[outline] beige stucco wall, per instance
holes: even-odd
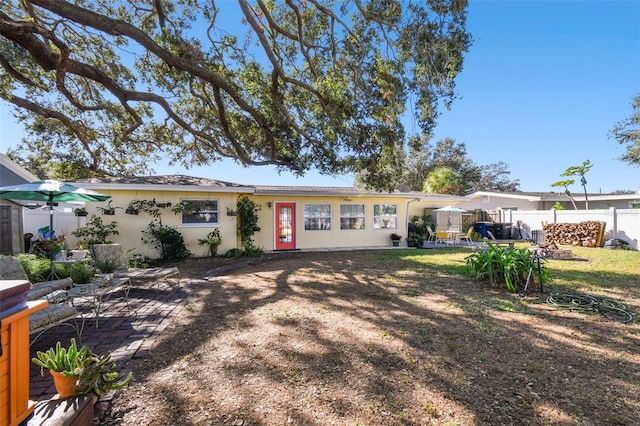
[[[131,200],[151,200],[155,199],[157,203],[165,203],[169,202],[175,205],[184,199],[215,199],[219,201],[219,226],[204,224],[193,224],[185,225],[181,224],[181,216],[174,214],[170,208],[160,208],[162,224],[177,227],[178,231],[184,236],[186,247],[195,257],[208,256],[209,250],[207,246],[198,245],[198,238],[204,238],[214,227],[219,227],[223,243],[218,248],[218,253],[223,254],[229,249],[237,247],[236,226],[236,216],[226,216],[227,208],[235,210],[236,206],[236,193],[228,193],[194,192],[181,191],[100,190],[101,193],[112,195],[111,206],[120,207],[113,216],[102,215],[97,207],[104,207],[108,203],[86,203],[86,208],[89,214],[99,215],[105,224],[116,220],[119,234],[111,238],[113,242],[121,244],[130,257],[133,254],[140,254],[153,258],[159,257],[157,251],[142,242],[143,231],[153,219],[148,213],[141,212],[137,215],[126,214],[125,209]]]
[[[353,197],[309,195],[252,195],[248,197],[261,207],[258,213],[261,231],[254,235],[254,245],[268,251],[276,249],[275,232],[275,205],[279,202],[295,202],[297,223],[296,230],[296,249],[318,249],[372,247],[384,247],[391,246],[390,233],[399,233],[403,238],[400,245],[406,247],[407,227],[412,216],[422,216],[426,208],[431,209],[441,207],[447,203],[436,204],[432,201],[427,202],[404,196],[357,196]],[[215,227],[219,227],[223,242],[218,248],[218,254],[223,254],[230,249],[241,247],[236,232],[237,217],[227,215],[227,209],[236,210],[236,205],[239,194],[232,192],[208,192],[169,190],[165,191],[149,190],[115,190],[101,189],[98,191],[112,196],[111,206],[120,207],[114,216],[102,216],[98,207],[105,207],[107,203],[87,203],[86,207],[89,213],[99,215],[105,223],[115,220],[120,234],[111,238],[114,243],[122,244],[128,255],[139,254],[153,258],[160,257],[156,251],[142,242],[142,233],[153,218],[147,213],[141,212],[137,215],[126,214],[125,209],[131,200],[154,200],[158,203],[171,202],[173,206],[184,199],[215,199],[219,201],[219,225],[181,224],[181,216],[173,213],[170,208],[161,209],[163,225],[176,226],[184,237],[187,248],[194,256],[200,257],[209,255],[208,247],[198,245],[198,239],[203,238]],[[330,204],[332,208],[332,225],[330,230],[304,230],[304,204]],[[340,204],[365,204],[365,228],[345,230],[340,229]],[[375,204],[397,204],[397,229],[378,229],[373,227],[373,208]]]
[[[402,197],[380,197],[368,196],[350,197],[350,201],[345,201],[345,196],[281,196],[251,195],[251,199],[262,207],[259,213],[259,224],[261,231],[254,236],[254,241],[257,246],[267,250],[274,250],[276,245],[275,237],[276,203],[296,203],[296,249],[303,249],[344,248],[361,247],[378,247],[391,246],[389,234],[393,232],[400,234],[403,238],[400,245],[406,246],[407,226],[407,199]],[[304,204],[331,204],[331,230],[304,230]],[[365,204],[365,228],[345,230],[340,229],[340,204]],[[373,204],[397,204],[397,229],[374,229],[373,224]]]
[[[537,208],[539,202],[529,200],[525,198],[503,197],[495,195],[489,195],[487,196],[482,196],[476,197],[468,201],[457,204],[457,207],[459,207],[469,211],[477,209],[486,210],[495,210],[499,208],[514,208],[518,210],[532,210]]]

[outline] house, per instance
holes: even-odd
[[[640,193],[630,194],[588,194],[589,210],[585,209],[585,195],[573,194],[578,210],[576,210],[568,196],[563,193],[505,193],[477,192],[467,196],[465,201],[459,203],[458,207],[471,211],[480,209],[491,217],[492,221],[507,226],[518,224],[526,229],[535,230],[541,230],[544,223],[576,223],[586,221],[596,221],[605,223],[605,229],[604,240],[613,239],[620,239],[626,241],[631,248],[638,249],[640,240]],[[564,210],[553,209],[557,202]]]
[[[465,200],[457,206],[469,210],[481,209],[486,210],[548,210],[554,207],[557,203],[567,210],[575,210],[571,200],[564,192],[560,193],[550,192],[523,192],[511,193],[489,192],[480,191],[464,196]],[[640,208],[640,192],[632,194],[605,194],[599,193],[587,194],[590,209],[608,209],[614,207],[620,209],[627,209]],[[586,206],[584,193],[576,193],[572,195],[578,209],[584,210]]]
[[[237,202],[244,195],[258,205],[258,226],[262,229],[253,236],[254,245],[268,251],[289,250],[386,247],[391,245],[389,234],[396,233],[407,238],[412,220],[427,217],[435,225],[465,227],[480,220],[474,213],[490,211],[493,222],[515,222],[512,212],[539,211],[546,214],[557,201],[571,209],[571,204],[566,194],[546,193],[505,193],[479,192],[465,196],[395,191],[390,193],[369,191],[351,187],[283,186],[248,185],[183,175],[116,177],[81,179],[71,183],[112,196],[106,203],[85,203],[90,218],[95,216],[105,223],[116,222],[118,234],[108,238],[122,245],[128,253],[155,258],[160,254],[143,241],[144,233],[153,221],[158,220],[164,225],[175,227],[183,237],[188,250],[195,256],[208,256],[208,247],[198,244],[213,229],[219,229],[222,240],[218,253],[241,247],[237,232]],[[637,203],[638,194],[613,195],[595,194],[590,197],[590,207],[618,205],[627,206]],[[469,213],[452,215],[433,211],[446,205],[452,205],[469,211]],[[86,218],[77,218],[77,226],[64,230],[71,245],[75,247],[77,240],[69,232],[85,223]],[[154,217],[144,208],[136,211],[134,207],[150,203],[157,207]],[[539,228],[540,218],[536,216],[531,229]],[[619,235],[615,224],[612,235]],[[113,208],[108,214],[105,210],[108,206]],[[189,205],[190,209],[175,209]]]
[[[24,235],[22,215],[22,204],[16,201],[0,199],[0,254],[17,254],[24,251]],[[5,186],[16,185],[31,182],[38,180],[36,176],[27,171],[4,154],[0,154],[0,186]]]
[[[142,242],[142,234],[154,217],[143,211],[133,214],[127,214],[128,207],[136,201],[152,201],[161,206],[159,213],[163,225],[176,227],[183,236],[188,250],[196,256],[207,256],[208,248],[198,244],[198,239],[204,238],[212,229],[219,228],[222,239],[218,254],[241,246],[236,233],[237,223],[236,208],[239,197],[247,196],[259,206],[258,221],[261,230],[253,236],[254,244],[266,250],[324,249],[391,246],[390,233],[397,233],[406,238],[411,217],[430,214],[433,209],[460,201],[462,197],[414,192],[400,192],[386,193],[366,191],[351,187],[265,186],[252,186],[182,175],[80,179],[73,184],[110,195],[112,207],[120,207],[113,216],[101,216],[101,209],[107,203],[87,203],[88,214],[99,215],[104,222],[116,221],[119,235],[111,237],[113,241],[121,244],[128,252],[157,258],[158,253]],[[174,212],[176,206],[184,203],[197,207],[196,212]]]

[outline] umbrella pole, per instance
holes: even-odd
[[[51,194],[49,198],[50,210],[50,245],[49,249],[50,267],[49,281],[54,280],[54,265],[53,261],[54,259],[53,248],[54,242],[53,233],[54,235],[53,228],[53,217],[54,213],[53,208],[53,195]]]

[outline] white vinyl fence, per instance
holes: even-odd
[[[86,217],[76,217],[73,212],[64,210],[66,211],[53,210],[53,228],[57,236],[64,234],[71,247],[75,247],[77,240],[70,232],[86,225]],[[33,238],[37,239],[39,236],[38,228],[39,229],[50,224],[50,211],[42,209],[34,210],[23,208],[23,229],[25,234],[29,233],[33,234]]]
[[[631,247],[638,249],[638,243],[640,239],[640,209],[618,209],[613,207],[609,209],[589,210],[547,210],[541,211],[505,210],[501,211],[503,222],[515,224],[519,221],[530,230],[541,230],[543,223],[576,223],[588,221],[598,221],[606,223],[604,241],[615,238],[627,241]]]

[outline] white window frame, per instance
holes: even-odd
[[[329,203],[309,203],[303,205],[304,231],[330,231],[332,226],[332,205]],[[320,211],[317,207],[322,207],[324,208],[328,207],[328,212],[324,211]],[[317,223],[319,227],[308,227],[309,223],[313,224]],[[316,207],[313,211],[310,211],[311,205]]]
[[[379,203],[373,205],[373,229],[398,229],[398,205],[396,204]],[[395,213],[380,213],[381,209],[383,211],[390,208],[391,207],[395,208]],[[378,210],[378,214],[376,214],[376,210]]]
[[[340,204],[340,230],[362,230],[366,229],[366,208],[364,204]],[[353,207],[361,207],[361,211],[354,211]],[[349,221],[348,227],[344,220],[345,220]],[[349,207],[349,209],[343,209],[343,207]]]
[[[220,199],[204,199],[194,198],[192,199],[182,199],[181,203],[189,203],[200,204],[205,208],[200,208],[197,212],[193,213],[185,210],[182,211],[181,218],[181,227],[199,227],[220,226]],[[199,222],[185,222],[185,217],[203,217],[206,219],[206,215],[216,215],[216,221],[210,221],[206,220]],[[207,207],[211,207],[215,202],[215,208],[211,208],[207,209]]]

